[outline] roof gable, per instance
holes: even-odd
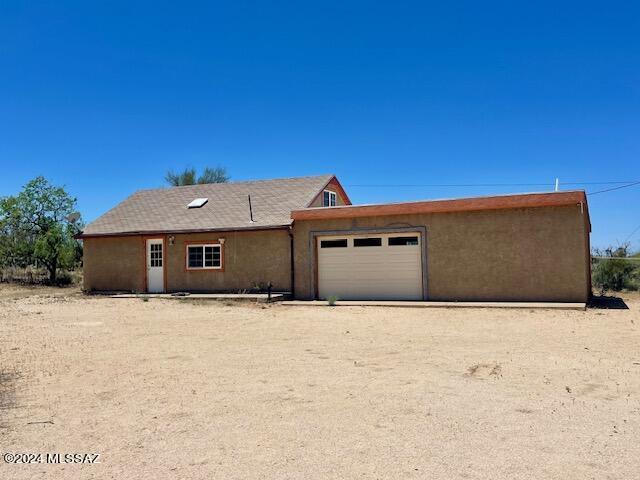
[[[147,190],[138,191],[88,225],[83,232],[82,237],[125,234],[169,232],[184,232],[273,228],[287,226],[292,223],[291,211],[306,207],[334,176],[330,175],[319,176],[216,184],[208,184]],[[187,208],[188,204],[197,198],[208,198],[207,202],[199,208]],[[251,221],[248,198],[250,194],[254,221]]]
[[[348,205],[353,204],[339,181],[334,175],[321,190],[317,194],[305,207],[310,208],[315,207],[322,206],[323,196],[324,191],[327,190],[333,191],[342,199],[341,204]]]

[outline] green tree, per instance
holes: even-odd
[[[6,265],[26,266],[38,262],[48,270],[50,282],[55,284],[58,270],[72,268],[79,259],[81,248],[78,241],[74,239],[74,235],[82,226],[80,218],[73,218],[77,200],[70,196],[63,188],[51,185],[45,178],[40,176],[27,183],[18,195],[0,199],[0,263]]]
[[[0,198],[0,267],[15,266],[24,267],[32,262],[32,250],[31,245],[32,238],[25,233],[21,232],[18,227],[20,223],[20,215],[18,214],[17,201],[17,197]]]
[[[212,168],[208,167],[203,170],[202,174],[198,177],[195,168],[187,168],[181,172],[168,171],[165,176],[165,179],[168,184],[172,186],[179,186],[201,184],[222,183],[226,183],[230,180],[225,167],[218,167]]]

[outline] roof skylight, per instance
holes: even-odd
[[[187,205],[187,208],[191,209],[192,208],[199,208],[206,204],[208,202],[208,198],[196,198]]]

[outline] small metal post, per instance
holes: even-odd
[[[272,284],[270,281],[267,285],[267,291],[268,295],[267,302],[269,303],[271,302]]]

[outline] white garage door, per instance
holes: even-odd
[[[422,271],[422,240],[419,232],[411,233],[352,235],[318,237],[318,290],[320,299],[334,296],[344,300],[423,300]]]

